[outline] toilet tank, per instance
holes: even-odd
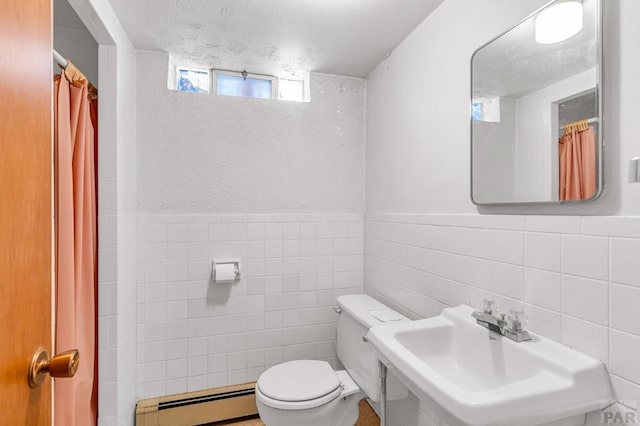
[[[380,402],[380,391],[378,381],[378,362],[369,344],[363,338],[371,327],[390,321],[409,321],[409,319],[369,296],[364,294],[344,295],[337,298],[338,307],[341,309],[337,327],[337,355],[347,371],[369,398],[375,402]],[[405,399],[409,390],[395,377],[389,372],[387,380],[387,400]]]

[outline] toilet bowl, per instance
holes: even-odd
[[[375,402],[380,400],[377,376],[378,365],[375,357],[364,337],[370,327],[390,321],[409,321],[405,317],[367,295],[347,295],[337,298],[339,315],[337,326],[337,355],[346,370],[334,370],[328,362],[317,360],[300,360],[284,362],[268,369],[260,376],[256,384],[256,401],[260,417],[267,426],[353,426],[358,418],[358,402],[366,396]],[[406,398],[408,391],[393,375],[389,375],[387,382],[387,400]]]
[[[256,387],[256,400],[261,418],[266,425],[287,426],[291,425],[320,426],[332,425],[339,426],[353,426],[358,419],[358,402],[365,395],[345,370],[335,371],[326,361],[302,360],[282,363],[266,371],[260,378]]]

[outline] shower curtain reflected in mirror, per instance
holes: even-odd
[[[595,129],[585,121],[565,126],[565,134],[560,138],[558,147],[559,157],[559,198],[562,201],[591,199],[596,193],[596,142]]]
[[[65,70],[54,78],[55,127],[54,132],[55,193],[56,292],[55,327],[55,352],[78,349],[80,353],[80,363],[74,378],[55,380],[54,403],[54,426],[91,426],[96,424],[97,412],[96,312],[97,280],[97,204],[96,192],[97,92],[82,73],[69,62]]]

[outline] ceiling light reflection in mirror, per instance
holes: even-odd
[[[567,1],[555,5],[546,9],[537,16],[535,24],[536,26],[535,36],[538,43],[543,44],[554,44],[569,39],[581,31],[583,27],[583,5],[581,1]]]

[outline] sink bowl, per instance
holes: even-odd
[[[516,425],[521,426],[545,424],[599,410],[612,400],[609,378],[604,365],[601,361],[531,332],[532,341],[517,343],[481,327],[471,315],[474,309],[465,305],[453,308],[445,309],[439,316],[418,321],[386,324],[374,327],[369,331],[367,337],[379,359],[419,397],[433,400],[449,414],[463,424],[478,426]]]

